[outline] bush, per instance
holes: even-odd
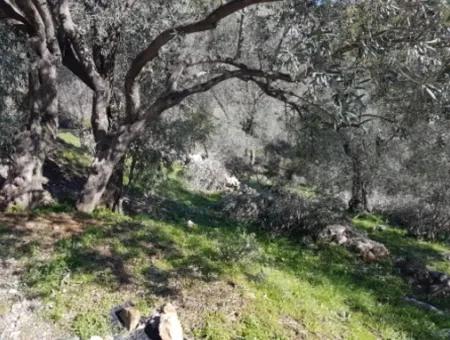
[[[198,155],[191,156],[191,158],[186,168],[184,173],[190,189],[197,191],[210,192],[226,191],[234,187],[239,186],[239,182],[236,177],[232,176],[220,161],[208,158],[202,159],[199,154]]]
[[[427,197],[411,202],[402,202],[404,201],[395,202],[381,209],[381,213],[388,218],[390,223],[404,228],[413,236],[433,240],[442,240],[450,238],[450,185],[433,190]]]
[[[250,262],[256,259],[260,255],[260,251],[258,242],[254,233],[248,233],[242,230],[237,230],[227,242],[221,243],[219,247],[218,252],[220,259],[230,262]]]
[[[344,219],[345,213],[345,204],[339,199],[327,197],[314,197],[313,199],[302,197],[294,193],[287,192],[281,189],[268,189],[260,191],[246,187],[238,193],[229,194],[221,203],[221,209],[234,219],[241,222],[254,223],[275,234],[288,234],[309,235],[316,236],[326,226],[333,223],[338,223]]]

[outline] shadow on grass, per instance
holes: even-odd
[[[24,228],[18,228],[13,230],[8,226],[0,223],[0,259],[5,260],[11,258],[20,258],[32,255],[34,247],[40,245],[35,242],[27,242],[26,239],[32,232]]]
[[[12,214],[0,217],[0,259],[15,258],[24,262],[24,279],[34,295],[43,297],[50,296],[55,289],[59,289],[69,275],[83,283],[94,283],[112,290],[143,287],[153,295],[164,297],[179,295],[179,288],[170,286],[174,282],[188,278],[207,282],[216,278],[222,273],[223,266],[216,260],[221,256],[216,250],[194,239],[190,240],[190,247],[200,252],[187,251],[180,246],[184,235],[183,227],[136,220],[118,215],[103,216],[93,220],[87,220],[66,214],[54,214],[45,209],[36,214]]]

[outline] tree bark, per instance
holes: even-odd
[[[103,154],[97,154],[97,155],[91,167],[90,174],[82,192],[79,200],[77,203],[77,209],[82,212],[90,213],[101,203],[102,197],[107,187],[108,183],[114,172],[116,164],[120,161],[122,155],[115,154],[112,150]]]
[[[123,181],[125,166],[125,157],[122,157],[116,165],[102,197],[101,202],[102,205],[111,210],[117,212],[122,212],[121,198],[122,198],[124,186]]]
[[[43,165],[49,150],[55,139],[58,126],[58,105],[56,79],[57,71],[56,60],[50,55],[41,57],[30,73],[29,81],[30,91],[30,117],[27,129],[19,137],[18,146],[6,180],[0,194],[1,208],[6,209],[16,205],[26,209],[33,208],[39,205],[47,204],[52,201],[51,195],[45,190],[45,185],[49,180],[43,176]]]
[[[368,211],[367,187],[367,183],[364,179],[362,171],[362,163],[360,157],[357,155],[352,155],[352,168],[353,172],[352,181],[352,195],[350,200],[348,204],[350,212],[361,212]]]
[[[118,166],[124,159],[130,143],[136,137],[138,132],[143,128],[143,124],[135,124],[129,127],[121,129],[115,136],[103,141],[103,145],[108,146],[102,149],[97,149],[95,158],[91,167],[90,174],[77,203],[77,210],[87,213],[91,213],[94,209],[102,203],[102,199],[108,187],[108,184],[113,177],[120,179],[120,189],[119,193],[121,194],[123,177],[123,167]],[[117,194],[112,195],[118,203]],[[117,183],[112,182],[111,186],[115,186]]]
[[[95,155],[96,161],[103,159],[105,154],[107,154],[110,147],[111,139],[109,136],[112,134],[111,130],[114,130],[114,126],[119,124],[113,120],[118,117],[113,117],[113,97],[110,82],[102,78],[101,85],[95,90],[94,95],[92,117],[92,126],[94,138],[96,143]],[[125,154],[114,166],[114,170],[111,174],[108,182],[105,188],[99,204],[113,211],[121,212],[121,198],[123,191],[123,179],[125,163]]]
[[[364,153],[364,147],[358,143],[360,142],[354,140],[351,136],[344,134],[342,135],[343,141],[343,148],[345,153],[351,161],[352,171],[352,180],[351,197],[348,203],[348,209],[351,213],[368,211],[368,182],[365,176],[363,166],[364,166],[362,156]]]

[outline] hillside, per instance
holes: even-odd
[[[17,211],[0,215],[0,256],[2,263],[0,289],[0,338],[8,338],[14,333],[21,339],[34,330],[49,329],[41,339],[72,335],[86,340],[93,336],[127,336],[127,332],[111,321],[111,312],[115,307],[128,301],[134,302],[143,315],[147,315],[164,302],[171,301],[176,305],[184,330],[189,338],[212,339],[448,339],[450,324],[450,302],[444,299],[426,300],[442,312],[431,311],[405,301],[405,297],[428,298],[415,294],[393,263],[400,257],[420,258],[430,268],[450,274],[450,244],[420,241],[407,236],[403,230],[388,225],[381,216],[367,215],[353,217],[353,225],[387,246],[391,252],[390,257],[380,262],[366,263],[355,254],[340,246],[269,235],[259,230],[257,226],[235,222],[216,209],[222,195],[192,192],[185,188],[182,178],[173,173],[158,189],[158,194],[166,199],[164,214],[144,214],[129,216],[98,210],[91,215],[75,213],[68,205],[55,205],[28,213]],[[33,313],[33,322],[26,321],[21,313]],[[14,325],[9,324],[11,313],[17,317]],[[25,301],[32,301],[33,308],[29,310]]]

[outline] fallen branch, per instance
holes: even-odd
[[[444,315],[445,314],[444,311],[443,311],[432,305],[422,301],[420,301],[412,297],[409,297],[407,296],[403,298],[404,301],[414,305],[420,308],[425,309],[429,311],[434,312],[440,315]]]

